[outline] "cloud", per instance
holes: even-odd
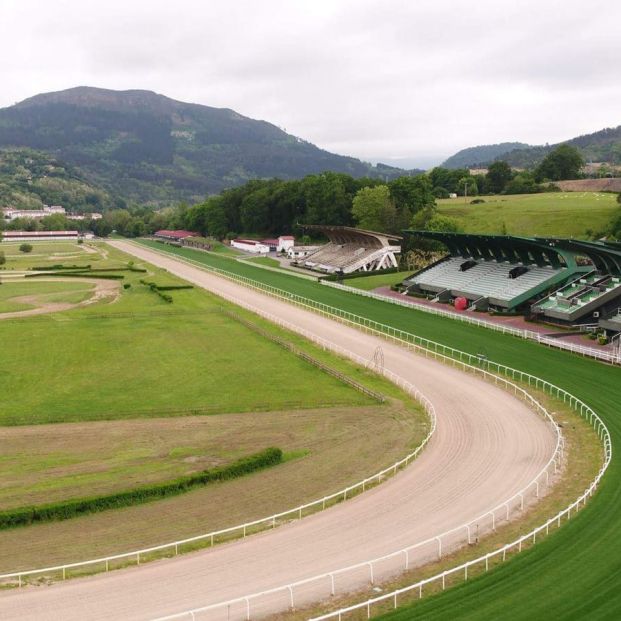
[[[83,84],[113,88],[147,88],[181,100],[234,109],[248,116],[268,120],[327,149],[368,159],[410,158],[448,154],[469,145],[503,141],[551,142],[619,123],[621,37],[614,32],[621,16],[621,5],[600,0],[587,4],[573,0],[517,1],[409,0],[236,1],[162,0],[110,0],[106,3],[72,0],[43,3],[33,0],[3,0],[0,24],[0,71],[3,77],[0,105],[8,105],[33,94]]]

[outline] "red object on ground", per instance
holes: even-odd
[[[462,297],[457,297],[454,302],[454,306],[456,310],[462,311],[467,309],[468,305],[468,302],[466,298]]]

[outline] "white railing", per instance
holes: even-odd
[[[591,495],[608,465],[611,455],[610,437],[607,428],[598,416],[587,406],[572,395],[544,380],[518,370],[486,360],[482,361],[476,356],[410,334],[407,341],[396,335],[408,333],[342,311],[336,315],[319,308],[327,306],[228,272],[222,272],[227,279],[246,283],[251,287],[305,307],[311,308],[334,319],[354,324],[380,336],[385,337],[453,365],[459,365],[466,371],[482,374],[486,379],[502,384],[527,401],[551,422],[557,432],[557,441],[554,452],[548,463],[528,485],[507,500],[465,524],[413,545],[383,556],[307,579],[265,591],[163,617],[159,621],[189,617],[193,619],[200,613],[225,609],[229,619],[232,606],[239,606],[243,617],[250,619],[251,601],[279,594],[286,593],[291,608],[295,606],[294,590],[315,583],[329,583],[329,594],[335,595],[335,578],[367,567],[371,584],[377,576],[377,565],[390,560],[400,559],[404,562],[398,569],[407,570],[411,565],[411,554],[414,550],[437,545],[437,556],[441,559],[443,552],[443,542],[452,535],[462,535],[461,539],[451,541],[454,548],[472,542],[472,530],[474,526],[495,530],[497,522],[510,519],[511,510],[522,509],[529,490],[538,498],[543,476],[548,485],[551,467],[556,472],[563,456],[564,443],[560,430],[545,408],[524,389],[496,374],[490,373],[489,368],[546,391],[568,403],[591,421],[604,445],[605,461],[597,477],[585,494]],[[294,331],[300,331],[297,327],[257,309],[246,303],[240,303],[245,307],[261,314]],[[520,549],[525,538],[535,537],[541,531],[536,530],[517,541]],[[495,552],[465,564],[466,568],[481,560],[492,558]],[[570,511],[587,498],[584,494],[564,512]],[[393,334],[374,328],[373,323],[392,330]],[[359,320],[364,319],[366,323],[349,320],[348,314]],[[224,296],[238,304],[241,302],[232,296]],[[455,570],[438,575],[445,577]],[[550,522],[545,525],[537,528],[549,528]],[[219,270],[207,266],[208,271]],[[502,510],[504,515],[497,515]]]
[[[459,314],[420,304],[416,304],[398,299],[334,282],[323,279],[321,284],[362,296],[420,311],[426,313],[444,317],[525,339],[532,340],[548,346],[573,352],[583,356],[590,357],[612,364],[621,364],[621,354],[613,351],[598,350],[594,348],[561,341],[555,338],[547,337],[534,331],[515,328],[480,319],[464,314]]]
[[[289,521],[299,519],[313,511],[323,510],[329,505],[346,500],[389,477],[410,464],[427,444],[435,432],[436,426],[436,414],[432,403],[412,384],[404,380],[389,370],[381,368],[380,372],[422,404],[430,420],[430,428],[422,442],[411,452],[403,458],[380,471],[352,485],[324,497],[272,515],[242,524],[159,545],[123,553],[82,561],[36,569],[13,572],[0,575],[0,582],[14,580],[21,587],[25,578],[43,574],[61,573],[64,580],[69,570],[88,569],[95,571],[109,571],[111,563],[125,560],[134,561],[138,564],[145,561],[145,555],[166,552],[178,555],[180,546],[202,542],[213,546],[217,537],[245,537],[251,531],[261,528],[274,528],[285,520]],[[346,357],[365,367],[373,369],[373,362],[365,359],[306,330],[231,296],[220,294],[220,296],[265,318],[274,323],[299,334],[315,343],[324,349]]]

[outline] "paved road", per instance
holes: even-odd
[[[211,549],[138,567],[45,587],[32,587],[0,594],[0,619],[61,620],[148,619],[257,592],[375,558],[457,526],[505,500],[530,481],[550,458],[556,439],[549,425],[509,394],[474,377],[413,354],[393,344],[284,303],[145,248],[116,240],[112,245],[223,296],[234,296],[283,318],[370,360],[378,344],[384,351],[385,367],[418,386],[435,405],[438,421],[436,436],[416,463],[382,485],[350,501],[281,528]],[[252,616],[287,607],[289,592],[253,601]],[[328,579],[295,591],[296,605],[328,596]],[[337,590],[358,587],[369,579],[368,569],[337,580]],[[241,618],[246,608],[237,606],[230,611],[230,619]],[[398,569],[389,564],[375,567],[376,574]],[[430,548],[412,562],[425,560],[435,553]],[[227,618],[227,610],[207,618]]]

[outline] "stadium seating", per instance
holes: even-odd
[[[301,266],[317,271],[329,274],[338,272],[349,273],[360,270],[367,271],[389,267],[394,267],[398,264],[395,257],[400,251],[400,246],[395,246],[393,242],[401,239],[400,237],[345,227],[329,226],[309,226],[305,228],[317,230],[328,236],[329,242],[304,258],[300,263]]]

